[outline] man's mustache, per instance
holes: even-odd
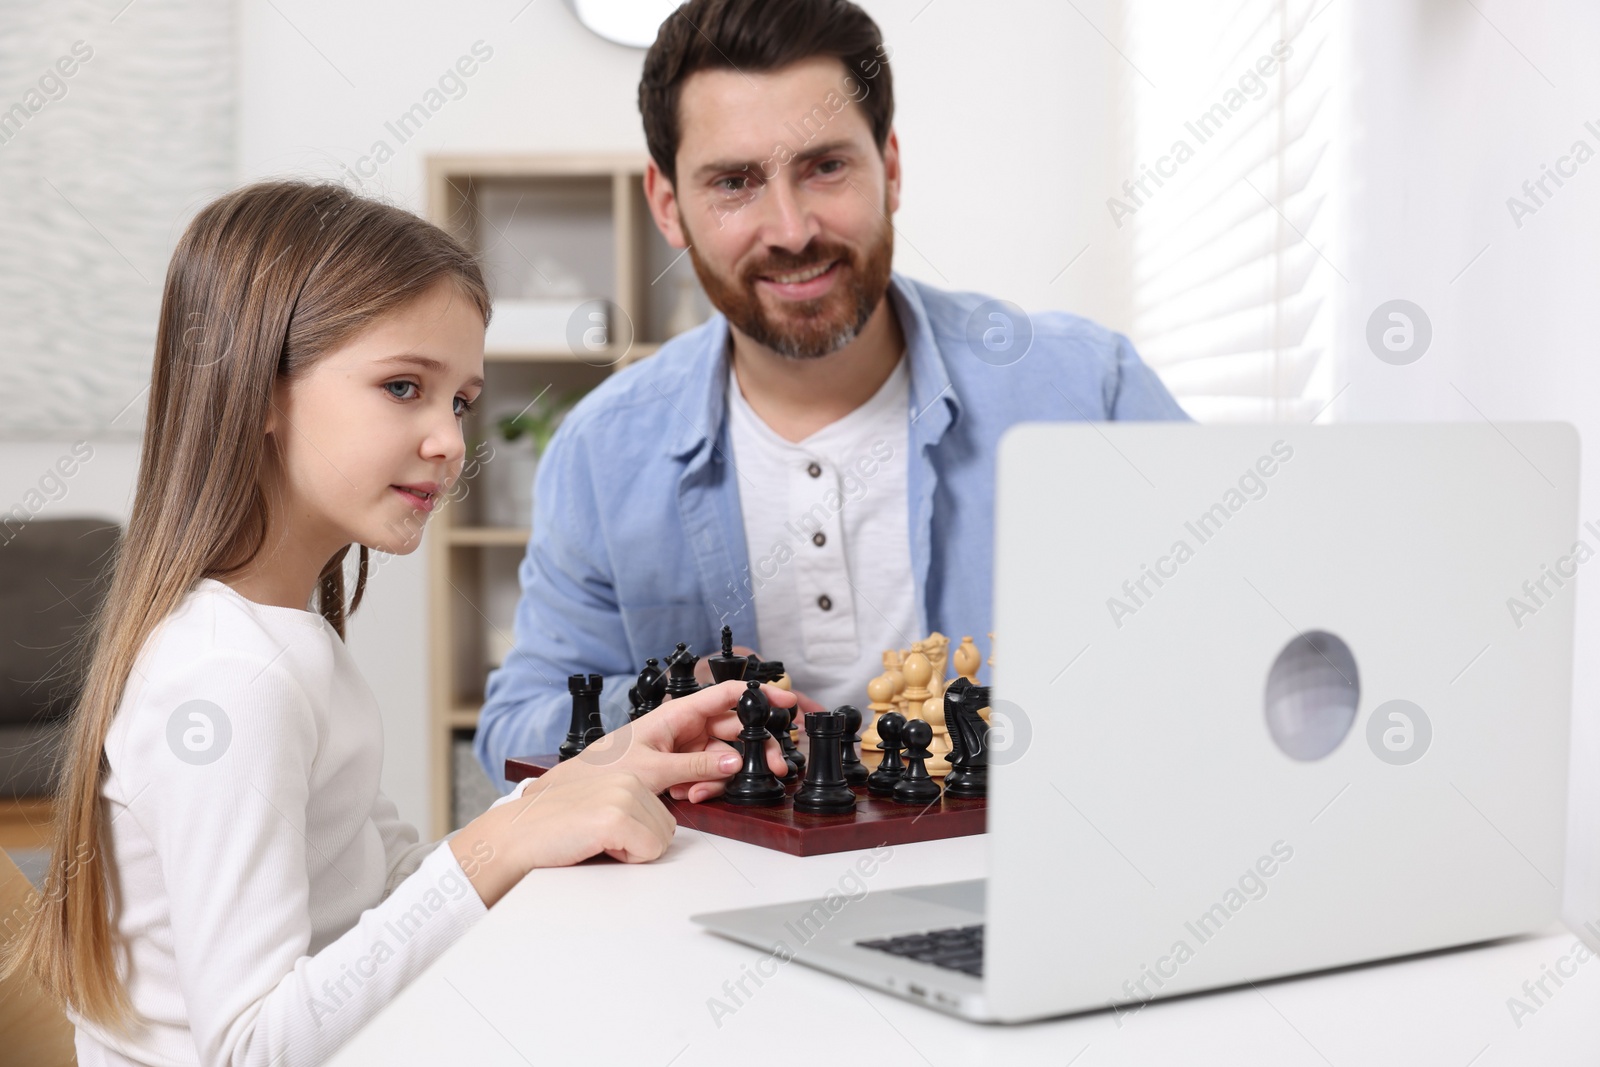
[[[790,273],[837,260],[848,266],[854,262],[849,250],[838,246],[819,246],[812,250],[805,250],[800,253],[772,253],[762,262],[746,268],[744,275],[746,282],[753,282],[759,278],[775,274]]]

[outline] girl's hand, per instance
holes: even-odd
[[[519,799],[496,806],[465,827],[449,841],[460,865],[485,905],[492,906],[531,869],[572,865],[602,853],[624,862],[648,862],[662,855],[675,833],[676,823],[659,798],[632,773],[609,769],[553,781],[549,775],[530,785]]]
[[[578,756],[547,772],[540,781],[561,781],[607,771],[625,770],[635,774],[648,790],[657,793],[669,791],[672,798],[700,802],[722,794],[726,779],[738,770],[742,762],[738,750],[723,742],[736,739],[742,727],[733,709],[747,684],[732,680],[687,696],[666,701],[658,708],[592,743]],[[773,705],[790,709],[796,705],[797,695],[765,684],[761,690]],[[787,770],[776,740],[769,738],[766,744],[768,767],[781,777]]]
[[[527,869],[572,865],[601,853],[626,863],[648,862],[662,855],[675,833],[676,822],[656,795],[633,774],[623,771],[607,771],[574,780],[542,783],[543,788],[527,790],[521,802],[503,806],[518,809],[509,819],[509,826],[527,842]]]

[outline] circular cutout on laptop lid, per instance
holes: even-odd
[[[1265,713],[1268,730],[1276,746],[1293,759],[1305,761],[1321,759],[1337,748],[1352,728],[1359,700],[1359,674],[1349,646],[1337,636],[1324,631],[1309,631],[1293,637],[1278,654],[1267,677],[1265,693]]]

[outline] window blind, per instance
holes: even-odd
[[[1338,272],[1324,250],[1335,231],[1333,140],[1338,111],[1333,85],[1336,15],[1324,0],[1125,0],[1133,171],[1106,206],[1118,228],[1129,231],[1132,244],[1132,339],[1185,408],[1199,421],[1311,420],[1332,398],[1331,331]]]

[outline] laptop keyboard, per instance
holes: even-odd
[[[919,934],[910,934],[892,938],[858,941],[858,946],[928,963],[981,978],[983,971],[984,924],[976,925],[938,929]]]

